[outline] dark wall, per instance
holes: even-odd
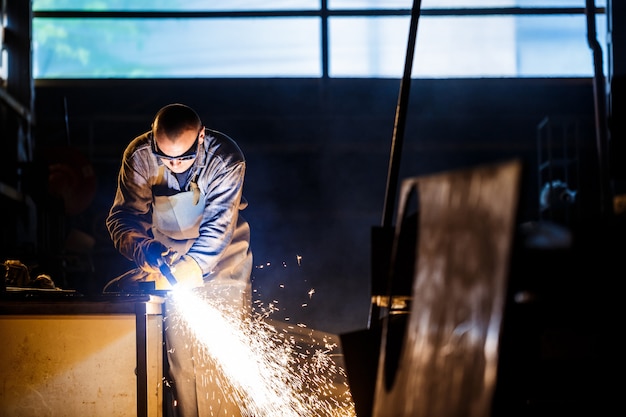
[[[37,163],[31,174],[31,186],[51,214],[41,221],[48,229],[59,231],[43,237],[53,249],[65,246],[68,232],[76,229],[95,240],[92,248],[82,251],[74,247],[62,254],[64,258],[78,251],[73,272],[65,277],[67,285],[93,292],[130,265],[113,250],[102,223],[113,197],[118,166],[123,149],[132,137],[148,129],[153,115],[162,106],[171,102],[183,102],[195,108],[208,126],[231,135],[240,144],[248,160],[245,194],[250,204],[243,214],[251,223],[255,268],[253,276],[257,302],[266,304],[275,300],[280,310],[273,317],[337,333],[366,327],[370,302],[370,229],[381,224],[387,175],[400,80],[225,79],[221,80],[159,80],[37,81],[35,90]],[[563,139],[579,145],[578,186],[582,202],[574,215],[582,217],[595,217],[597,184],[592,81],[588,79],[478,79],[470,80],[412,80],[400,174],[402,178],[514,158],[523,159],[525,172],[520,207],[520,221],[538,219],[537,137],[550,131],[560,149]],[[66,214],[44,189],[48,167],[59,162],[81,168],[77,181],[68,186],[61,205],[76,203],[78,213]],[[537,129],[547,116],[549,128]]]

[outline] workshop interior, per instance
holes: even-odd
[[[0,130],[4,156],[0,169],[0,197],[4,222],[0,230],[0,256],[6,272],[0,288],[0,416],[177,416],[164,374],[163,293],[149,290],[132,296],[101,293],[105,283],[134,266],[114,249],[104,223],[113,199],[122,154],[129,140],[150,129],[151,118],[161,106],[178,101],[195,108],[206,126],[228,134],[238,142],[246,158],[245,215],[251,226],[253,309],[305,351],[301,364],[309,371],[322,351],[331,360],[333,373],[323,371],[331,389],[305,383],[297,395],[323,403],[311,415],[371,417],[400,416],[532,417],[580,414],[604,415],[622,403],[617,387],[624,354],[620,342],[621,291],[626,245],[626,90],[626,3],[617,0],[511,1],[504,6],[434,7],[426,1],[403,2],[379,15],[402,16],[408,30],[395,49],[402,70],[391,76],[332,76],[329,20],[351,17],[355,11],[324,0],[314,11],[108,11],[49,10],[33,8],[35,2],[2,0]],[[37,76],[34,62],[38,49],[33,32],[36,20],[120,18],[157,19],[174,18],[234,19],[303,16],[320,20],[321,44],[319,75],[127,76]],[[413,55],[430,42],[428,19],[475,16],[574,15],[586,22],[582,36],[590,70],[583,76],[415,76],[435,63]],[[241,402],[255,402],[254,395],[246,391]],[[359,17],[381,12],[373,6]]]

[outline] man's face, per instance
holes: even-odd
[[[168,167],[173,173],[182,173],[191,167],[197,157],[197,153],[204,138],[204,129],[203,127],[198,131],[191,129],[187,130],[174,141],[170,138],[164,135],[159,136],[155,135],[154,139],[156,147],[155,153],[159,156],[164,165]]]

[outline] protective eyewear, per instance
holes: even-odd
[[[182,154],[178,156],[173,156],[167,155],[160,150],[157,145],[154,135],[150,133],[152,140],[152,151],[157,157],[173,161],[187,161],[196,158],[197,154],[199,138],[202,128],[198,133],[198,134],[194,142],[190,148]]]

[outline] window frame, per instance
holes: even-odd
[[[321,50],[321,79],[330,79],[329,72],[330,65],[329,26],[329,19],[336,17],[363,17],[412,16],[412,8],[384,9],[361,8],[347,9],[329,9],[327,0],[320,0],[320,8],[315,10],[311,9],[293,10],[249,10],[227,11],[196,11],[190,10],[178,11],[95,11],[59,10],[33,10],[33,18],[91,19],[96,18],[134,18],[138,19],[147,18],[186,18],[191,19],[204,18],[238,18],[291,17],[295,18],[308,17],[319,17],[321,22],[320,36]],[[586,15],[586,7],[564,7],[518,7],[448,8],[425,8],[418,11],[417,15],[418,19],[424,16],[512,16],[579,15]],[[606,15],[606,7],[595,6],[594,15]],[[354,78],[374,78],[376,77],[360,77]]]

